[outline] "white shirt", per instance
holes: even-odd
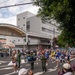
[[[64,74],[62,75],[73,75],[73,73],[72,72],[68,72]]]

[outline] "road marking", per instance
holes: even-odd
[[[21,61],[21,64],[25,63],[25,60],[23,58]],[[13,65],[12,61],[11,61],[7,64],[9,65]]]
[[[49,71],[46,72],[52,72],[57,70],[57,68],[51,69],[53,68],[47,70]]]
[[[12,73],[4,74],[5,75],[10,75],[15,74],[13,71]],[[17,73],[17,72],[16,71],[16,73]]]
[[[40,75],[44,73],[42,72],[38,72],[33,75]]]
[[[14,67],[6,67],[12,65],[11,64],[7,64],[9,65],[0,66],[1,67],[5,67],[7,68],[4,68],[0,69],[1,70],[8,70],[13,68]],[[48,69],[49,70],[45,73],[56,71],[58,69],[56,68],[52,68]],[[42,72],[37,72],[33,74],[35,75],[41,75],[45,72],[40,71]],[[15,73],[11,72],[13,73],[4,74],[4,75],[8,75],[17,74]],[[25,63],[24,59],[23,61],[22,59],[22,63]],[[26,64],[26,66],[29,66],[31,64]],[[12,63],[12,61],[9,62]],[[73,60],[75,59],[70,59]],[[35,62],[35,64],[36,64],[36,63]]]
[[[58,68],[53,68],[55,69],[52,68],[48,69],[49,70],[45,73],[56,71],[57,69]],[[12,67],[6,67],[8,68],[4,68],[0,69],[1,70],[8,70],[14,68]],[[34,75],[40,75],[44,73],[43,71],[39,72],[34,73]],[[18,73],[19,72],[14,73],[13,71],[12,73],[4,74],[5,75],[10,75]]]
[[[56,71],[57,69],[58,68],[53,68],[55,69],[52,68],[48,69],[49,70],[45,73]],[[46,72],[38,72],[33,75],[40,75]]]
[[[8,61],[0,61],[2,63],[6,63]]]
[[[0,67],[6,67],[11,65],[3,65],[1,66]]]
[[[13,69],[13,67],[8,67],[4,68],[1,68],[0,70],[6,70]]]

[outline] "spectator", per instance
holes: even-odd
[[[75,75],[73,73],[73,69],[72,71],[71,66],[69,63],[65,63],[63,66],[62,70],[62,74],[60,74],[60,70],[58,73],[58,75]]]
[[[17,56],[16,51],[15,49],[12,53],[12,57],[11,55],[12,60],[14,73],[17,72],[18,72],[17,67]]]
[[[33,72],[30,70],[28,70],[24,68],[23,68],[19,70],[18,75],[33,75]]]
[[[41,57],[42,67],[42,71],[46,71],[45,72],[47,71],[46,64],[47,59],[43,53]]]
[[[20,68],[21,62],[21,55],[20,50],[18,50],[17,57],[17,67]]]

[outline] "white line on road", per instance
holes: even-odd
[[[0,70],[6,70],[13,69],[13,67],[8,67],[4,68],[1,68]]]
[[[48,69],[47,73],[50,72],[56,71],[57,69],[58,68],[53,68],[55,69],[51,68],[49,69]],[[40,75],[44,73],[45,72],[38,72],[33,75]]]
[[[6,67],[11,65],[3,65],[1,66],[0,67]]]
[[[12,72],[13,73],[3,74],[6,75],[10,75],[18,73],[16,72],[17,73]]]

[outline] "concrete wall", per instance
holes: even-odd
[[[24,12],[22,13],[17,15],[17,26],[19,27],[25,31],[26,31],[26,18],[33,16],[33,14],[29,12]]]
[[[40,33],[41,31],[41,22],[40,18],[39,18],[35,16],[31,17],[26,19],[28,20],[25,21],[30,21],[30,32]]]

